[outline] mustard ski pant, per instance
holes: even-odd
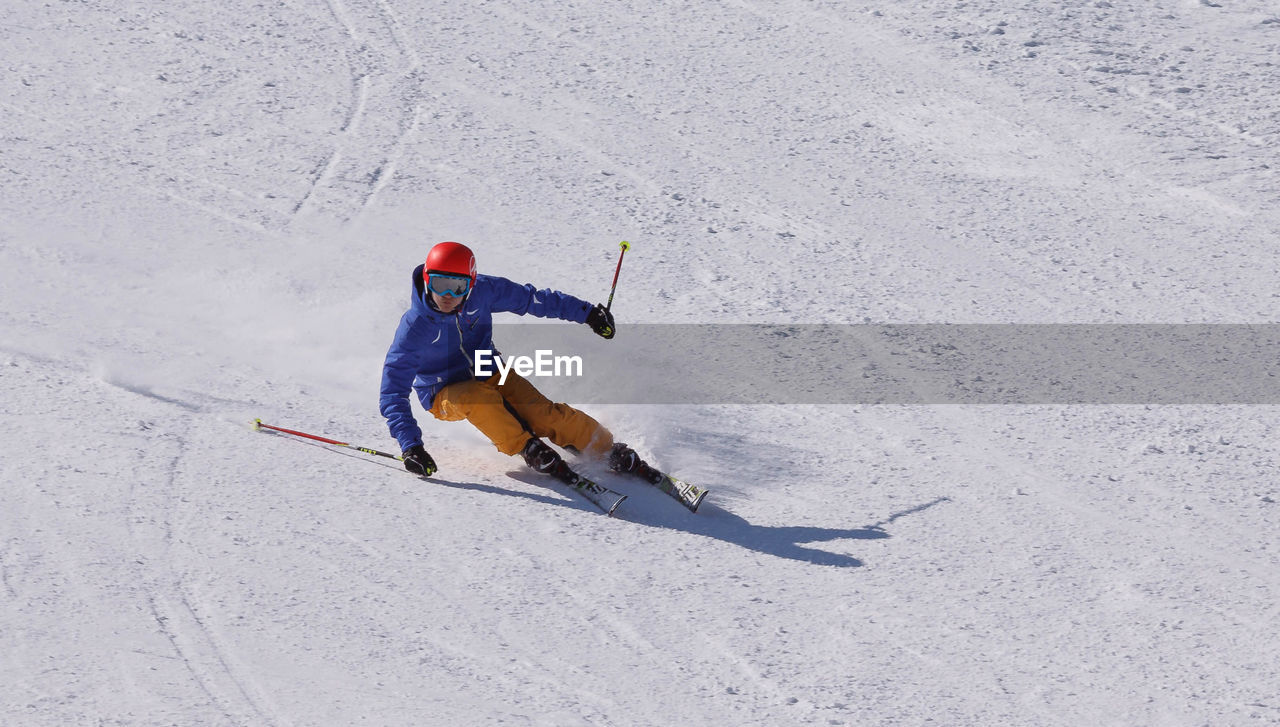
[[[469,380],[446,385],[436,395],[429,411],[437,419],[447,421],[468,420],[494,443],[498,450],[509,455],[518,455],[531,435],[544,438],[561,447],[571,447],[585,454],[599,457],[608,453],[613,443],[613,435],[589,415],[565,404],[551,402],[526,379],[511,371],[505,383],[500,385],[496,374],[485,380]]]

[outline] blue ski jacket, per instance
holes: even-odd
[[[494,350],[492,339],[492,314],[500,311],[584,323],[592,306],[584,300],[550,289],[536,290],[531,284],[521,285],[499,276],[478,275],[468,298],[458,310],[449,314],[439,312],[429,304],[423,278],[423,264],[413,271],[413,290],[410,308],[403,315],[385,359],[380,391],[380,410],[402,451],[422,443],[422,433],[412,413],[409,396],[412,387],[424,408],[429,410],[437,392],[447,384],[474,378],[474,355],[477,350]]]

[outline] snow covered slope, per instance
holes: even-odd
[[[0,11],[0,426],[0,724],[279,725],[1279,724],[1280,450],[1275,403],[1223,406],[590,405],[589,410],[654,463],[713,489],[697,516],[645,486],[584,466],[630,497],[613,520],[498,453],[469,426],[421,419],[440,476],[423,483],[384,461],[250,431],[253,418],[391,450],[376,404],[382,357],[409,293],[408,275],[434,241],[457,238],[475,247],[485,271],[603,301],[621,238],[632,241],[614,308],[624,337],[629,323],[1273,323],[1278,317],[1280,14],[1271,2],[975,2],[457,3],[351,0],[203,3],[9,0]],[[618,373],[633,387],[674,375],[640,367]]]

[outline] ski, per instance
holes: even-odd
[[[608,516],[613,516],[615,511],[627,496],[612,490],[594,481],[566,468],[565,477],[557,477],[597,507]]]
[[[696,513],[709,491],[705,488],[689,483],[648,466],[643,467],[649,471],[640,475],[660,490],[678,501],[691,511]]]

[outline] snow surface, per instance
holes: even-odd
[[[333,0],[189,2],[7,0],[0,9],[0,424],[0,723],[7,725],[920,725],[1280,725],[1280,448],[1276,406],[596,405],[590,410],[649,459],[713,490],[697,516],[650,488],[587,468],[630,497],[614,520],[498,453],[467,425],[422,420],[440,476],[423,483],[384,460],[250,431],[252,418],[392,450],[376,406],[381,360],[408,295],[408,273],[435,240],[462,239],[477,248],[483,270],[603,300],[621,238],[632,241],[615,305],[622,333],[630,323],[1268,323],[1279,321],[1280,11],[1272,0],[868,2],[749,0],[709,3]],[[640,367],[618,373],[634,383],[673,375]]]

